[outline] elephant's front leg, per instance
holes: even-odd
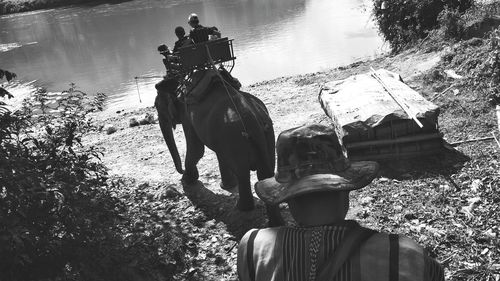
[[[186,139],[186,150],[185,169],[184,173],[182,177],[182,181],[187,184],[192,184],[196,182],[199,177],[199,173],[197,168],[197,164],[204,154],[204,149],[205,149],[204,145],[199,138],[194,132],[194,130],[190,129],[186,129],[186,126],[184,126],[184,131]]]
[[[230,164],[227,161],[223,160],[225,159],[218,154],[217,153],[217,157],[219,165],[219,169],[221,177],[221,180],[220,187],[225,190],[231,190],[235,188],[238,184],[238,180],[233,171]]]

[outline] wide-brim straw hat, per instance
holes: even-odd
[[[350,162],[347,158],[347,153],[338,136],[339,128],[330,127],[318,124],[308,124],[302,126],[283,131],[278,138],[276,147],[277,151],[277,172],[275,177],[262,180],[256,183],[255,188],[257,194],[265,203],[277,204],[294,197],[309,193],[327,191],[347,191],[359,189],[369,184],[377,175],[379,168],[378,163],[371,161]]]

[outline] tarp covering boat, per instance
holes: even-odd
[[[348,151],[350,159],[378,159],[415,156],[434,152],[442,148],[442,137],[438,129],[438,123],[439,107],[427,100],[403,82],[400,76],[396,73],[381,69],[375,72],[356,75],[343,80],[332,81],[324,84],[319,95],[319,100],[324,111],[332,120],[335,126],[340,126],[345,133],[341,138]],[[423,127],[419,126],[412,116],[420,122]]]

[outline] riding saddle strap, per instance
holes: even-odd
[[[337,274],[342,266],[351,255],[369,238],[374,234],[377,233],[376,231],[361,227],[354,227],[346,231],[344,238],[335,253],[326,260],[323,266],[320,270],[317,276],[316,281],[328,281],[333,279]]]
[[[395,234],[390,234],[389,237],[389,281],[398,281],[399,279],[399,235]]]

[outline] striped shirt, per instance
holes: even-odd
[[[319,269],[336,251],[342,242],[346,230],[351,227],[360,227],[355,221],[346,221],[344,224],[306,228],[289,227],[271,228],[249,231],[241,240],[238,251],[238,273],[241,281],[279,281],[283,280],[292,281],[314,281],[319,273]],[[441,267],[435,260],[428,256],[424,249],[408,237],[401,235],[390,235],[382,233],[377,233],[368,239],[342,266],[336,276],[332,276],[331,281],[355,281],[402,280],[440,281],[444,280],[444,275]],[[396,266],[389,267],[391,251],[395,248],[397,252]],[[249,241],[252,235],[254,240],[251,246]],[[254,261],[249,263],[249,259]]]

